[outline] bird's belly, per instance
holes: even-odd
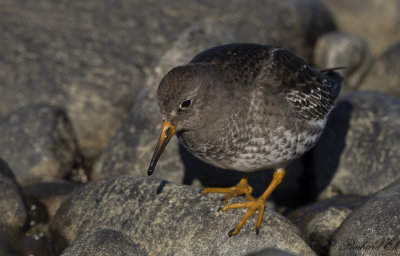
[[[264,169],[283,167],[293,160],[301,155],[315,145],[322,131],[321,127],[315,127],[315,129],[309,129],[303,132],[297,132],[281,128],[268,131],[257,137],[253,134],[249,134],[249,138],[239,138],[228,141],[222,138],[219,144],[215,141],[211,144],[204,143],[201,147],[192,148],[188,145],[184,143],[188,150],[202,160],[208,163],[221,168],[246,172],[251,172]]]

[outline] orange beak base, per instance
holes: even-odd
[[[149,176],[153,174],[156,165],[158,160],[166,146],[174,134],[175,134],[176,130],[175,126],[164,120],[163,123],[162,131],[157,144],[154,151],[148,170],[148,174]]]

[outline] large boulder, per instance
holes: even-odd
[[[241,209],[225,211],[218,211],[221,204],[219,195],[210,194],[204,195],[191,186],[177,185],[153,178],[129,176],[118,176],[109,179],[91,183],[75,193],[63,204],[52,221],[51,228],[55,248],[59,252],[78,240],[97,230],[104,229],[113,229],[121,232],[151,255],[242,255],[268,248],[277,248],[298,255],[314,255],[314,253],[302,238],[295,226],[282,216],[266,207],[260,232],[258,236],[254,232],[256,216],[251,217],[236,236],[228,237],[228,233],[242,217],[247,209]],[[232,202],[242,201],[244,198],[235,198]]]
[[[372,195],[369,198],[364,204],[354,210],[342,223],[333,236],[332,241],[332,245],[330,251],[330,255],[334,256],[338,255],[342,256],[353,255],[377,255],[394,256],[400,254],[400,227],[399,223],[400,209],[400,180],[398,179],[388,186]]]
[[[381,189],[400,177],[399,164],[400,166],[400,99],[376,92],[354,92],[345,96],[337,103],[336,107],[332,112],[325,131],[316,147],[312,151],[312,163],[314,182],[313,186],[315,195],[322,199],[341,194],[349,194],[368,195]]]

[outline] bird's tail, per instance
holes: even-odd
[[[331,84],[331,88],[332,94],[336,100],[340,92],[341,86],[341,84],[343,80],[343,77],[335,70],[346,69],[345,67],[334,67],[336,68],[332,68],[321,70],[320,71],[320,72],[326,75],[332,83]]]

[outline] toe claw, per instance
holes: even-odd
[[[217,210],[218,212],[222,210],[223,206],[219,206]]]
[[[256,227],[255,229],[256,235],[259,235],[260,229],[260,227]]]
[[[231,237],[232,236],[234,231],[236,230],[234,229],[233,229],[228,232],[228,236]]]

